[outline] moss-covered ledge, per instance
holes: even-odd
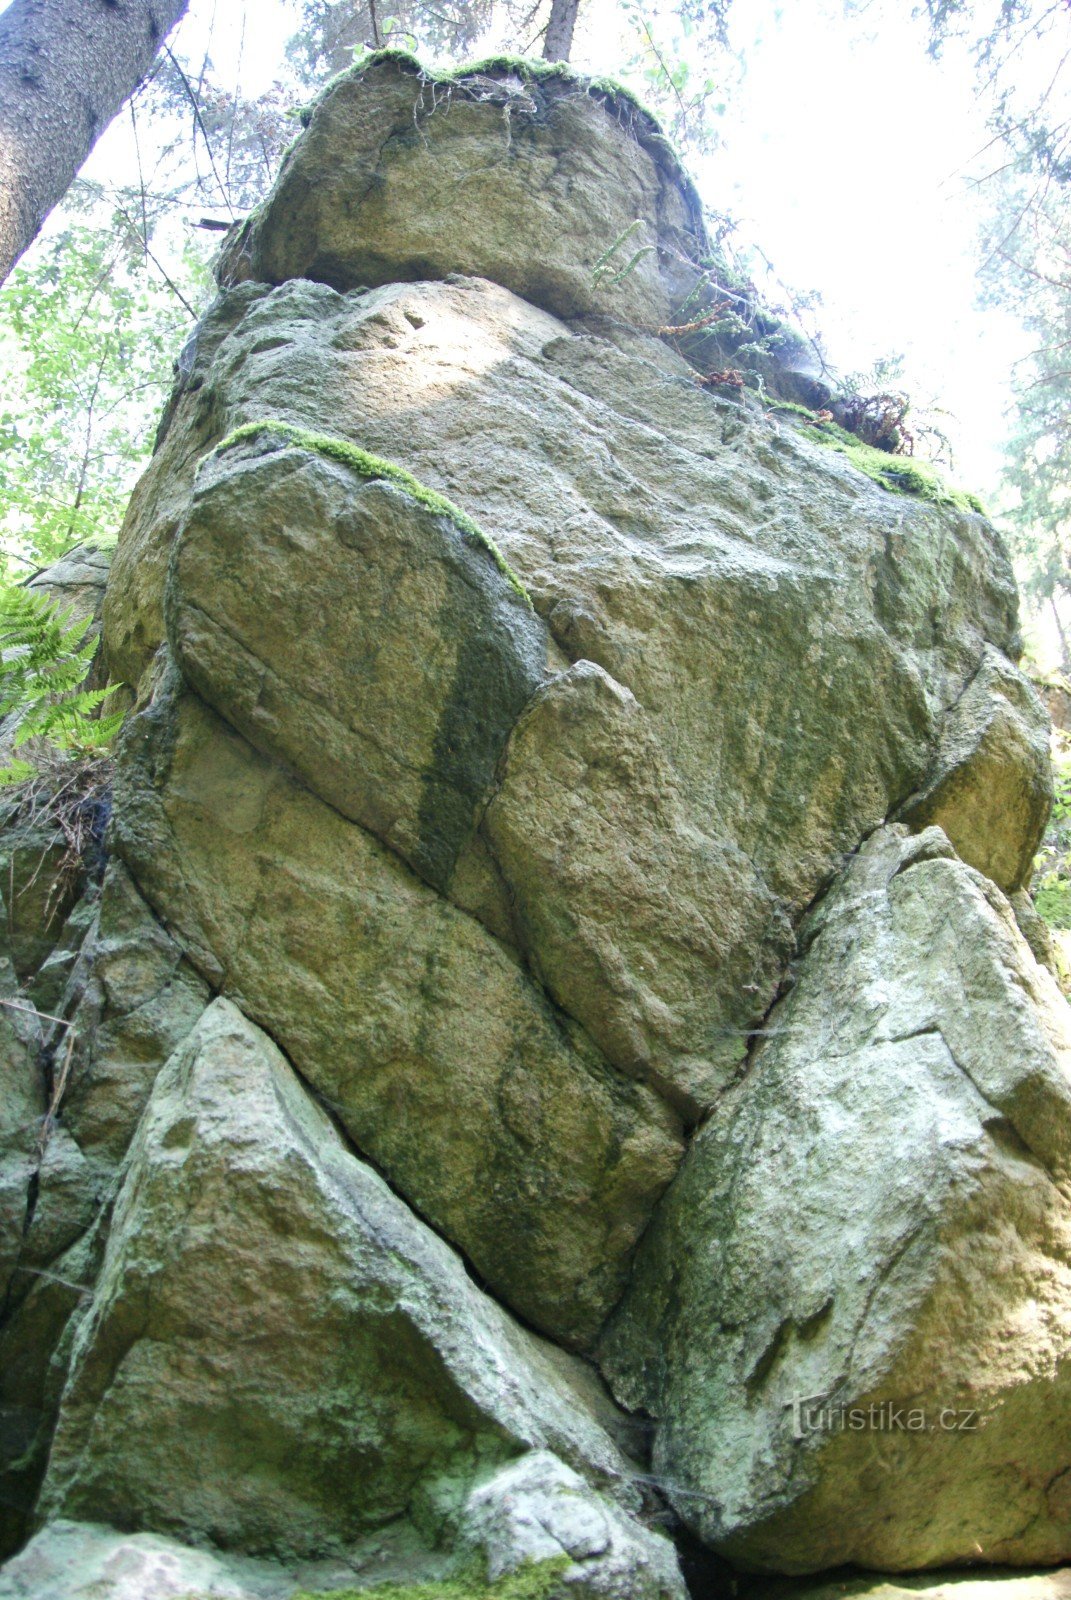
[[[945,483],[936,468],[907,456],[892,454],[867,444],[834,422],[825,419],[803,405],[785,401],[766,399],[764,410],[798,419],[805,436],[847,457],[860,471],[889,492],[911,496],[937,504],[988,516],[988,510],[983,500],[971,491],[957,489]]]
[[[262,419],[237,427],[208,453],[217,456],[242,443],[265,436],[278,439],[288,445],[310,451],[348,467],[366,481],[386,481],[399,488],[431,513],[450,521],[468,542],[486,551],[516,594],[530,610],[535,610],[529,593],[494,541],[465,513],[444,496],[424,485],[405,469],[335,436],[319,434],[276,419]]]

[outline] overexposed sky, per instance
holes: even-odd
[[[903,0],[874,0],[852,25],[837,17],[835,6],[761,0],[736,0],[732,13],[734,43],[746,64],[724,126],[724,150],[707,162],[702,188],[744,222],[793,289],[818,289],[824,302],[819,318],[832,359],[844,371],[863,369],[885,354],[903,353],[919,400],[935,400],[948,409],[960,477],[988,490],[1003,433],[1009,365],[1027,349],[1024,337],[1011,316],[977,306],[976,270],[982,201],[967,176],[987,170],[979,155],[989,140],[970,65],[962,51],[950,47],[939,63],[926,55],[923,32]]]
[[[823,304],[817,316],[831,360],[842,373],[865,369],[879,356],[904,353],[909,383],[922,401],[938,401],[949,413],[947,429],[956,447],[957,478],[987,493],[995,483],[1011,363],[1027,346],[1010,317],[976,306],[978,201],[966,182],[988,137],[968,62],[953,49],[940,64],[931,60],[906,0],[867,0],[846,20],[839,0],[732,0],[731,26],[738,67],[726,73],[727,110],[720,123],[722,146],[694,173],[705,201],[738,217],[792,290],[820,292]],[[175,47],[195,60],[208,44],[223,81],[254,95],[270,85],[279,67],[294,11],[278,0],[193,0]],[[580,40],[592,57],[576,64],[613,74],[621,10],[614,0],[586,0],[589,22]],[[102,176],[129,162],[129,123],[120,117],[99,144],[87,171]]]

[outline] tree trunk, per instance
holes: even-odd
[[[580,0],[552,0],[550,17],[545,35],[543,56],[546,61],[568,61],[572,50],[573,36]]]
[[[14,0],[0,16],[0,283],[33,240],[51,209],[62,197],[103,130],[146,75],[166,35],[186,11],[189,0]]]

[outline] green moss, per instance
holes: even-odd
[[[783,412],[801,416],[809,423],[817,425],[816,415],[813,410],[801,404],[785,400],[772,399],[767,401],[765,408],[768,411]]]
[[[1046,876],[1033,891],[1034,908],[1049,927],[1058,930],[1071,930],[1071,885],[1065,877],[1053,873]]]
[[[559,1589],[560,1580],[571,1564],[567,1556],[548,1561],[527,1565],[493,1583],[488,1583],[476,1574],[416,1585],[382,1585],[369,1589],[337,1591],[313,1594],[300,1590],[291,1600],[546,1600]]]
[[[500,72],[514,74],[526,82],[555,80],[578,84],[586,81],[566,62],[550,62],[537,58],[504,53],[484,58],[449,69],[443,76],[453,81],[471,76],[484,75],[494,75]]]
[[[296,447],[312,451],[348,467],[367,480],[389,481],[434,514],[449,520],[469,542],[485,550],[516,593],[530,609],[534,610],[530,595],[493,540],[469,517],[445,497],[424,485],[405,469],[334,436],[320,435],[278,420],[267,419],[243,425],[235,430],[215,447],[215,453],[220,453],[240,443],[266,434],[277,437]]]
[[[926,463],[880,450],[867,444],[834,422],[819,420],[814,412],[801,405],[785,401],[772,401],[766,406],[768,410],[798,415],[809,424],[809,436],[848,458],[859,470],[888,491],[926,500],[936,504],[988,515],[984,502],[972,492],[953,488],[946,484],[936,470]]]

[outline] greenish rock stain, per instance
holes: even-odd
[[[219,455],[241,443],[266,435],[277,437],[296,447],[306,449],[349,467],[364,479],[386,481],[403,490],[420,505],[451,522],[468,542],[485,550],[516,594],[530,610],[534,610],[530,595],[494,541],[465,513],[444,496],[422,484],[407,470],[335,436],[318,434],[275,419],[264,419],[240,426],[218,444],[212,453]]]
[[[323,1592],[297,1591],[291,1600],[436,1600],[548,1600],[559,1591],[560,1582],[572,1563],[567,1556],[543,1562],[527,1563],[516,1571],[489,1583],[476,1571],[447,1580],[411,1585],[386,1584],[370,1588]]]

